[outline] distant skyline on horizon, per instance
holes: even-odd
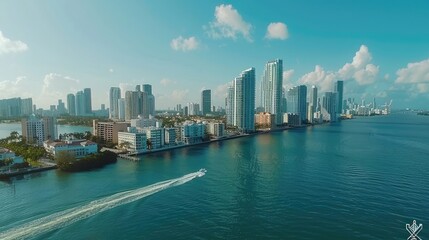
[[[61,99],[66,102],[68,93],[74,93],[85,88],[92,88],[92,109],[98,109],[102,103],[109,107],[109,87],[119,87],[123,90],[132,90],[138,84],[151,84],[156,100],[156,109],[174,108],[178,104],[201,101],[201,89],[211,89],[212,105],[224,107],[228,84],[244,70],[252,67],[256,67],[256,87],[259,88],[266,62],[276,59],[283,59],[283,85],[286,89],[298,85],[317,86],[320,93],[333,90],[335,80],[344,80],[344,98],[354,98],[358,103],[363,98],[370,102],[375,97],[380,104],[393,100],[392,108],[413,108],[428,109],[429,97],[429,29],[426,25],[429,20],[429,1],[406,1],[376,2],[368,0],[358,1],[269,1],[249,3],[238,1],[198,1],[192,0],[176,1],[144,1],[122,2],[49,0],[40,2],[4,0],[0,2],[0,99],[15,97],[32,98],[37,107],[47,108]]]

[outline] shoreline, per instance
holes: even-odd
[[[190,144],[183,144],[166,147],[150,150],[152,151],[147,151],[135,153],[122,154],[118,154],[118,158],[125,160],[137,161],[141,161],[140,156],[156,153],[168,151],[182,148],[202,145],[234,139],[245,137],[253,136],[261,134],[268,134],[268,133],[284,131],[294,129],[304,128],[327,124],[331,122],[323,122],[323,123],[303,125],[304,126],[295,126],[293,127],[289,126],[277,128],[269,130],[260,130],[252,133],[229,136],[211,140],[198,143]]]

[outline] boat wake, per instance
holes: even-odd
[[[195,178],[204,176],[207,170],[203,169],[200,169],[199,171],[185,175],[181,177],[160,182],[144,187],[133,190],[126,191],[114,194],[110,196],[95,200],[85,205],[76,207],[52,214],[15,227],[0,233],[0,239],[23,239],[33,237],[40,234],[64,227],[81,220],[121,205],[136,201],[143,198],[169,188],[181,185],[190,181]]]

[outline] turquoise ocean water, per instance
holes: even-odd
[[[149,155],[142,156],[142,161],[137,163],[124,160],[96,171],[70,174],[54,171],[44,172],[7,182],[0,182],[0,236],[6,232],[9,237],[26,229],[30,237],[37,239],[407,239],[409,235],[404,225],[415,220],[425,226],[419,236],[424,239],[429,238],[429,118],[411,113],[396,113],[391,115],[361,118],[330,124],[259,135]],[[197,178],[193,175],[182,176],[196,171],[201,168],[207,168],[207,175]]]

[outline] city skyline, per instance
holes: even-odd
[[[223,106],[228,87],[226,83],[232,81],[239,70],[255,66],[256,87],[261,82],[265,63],[274,59],[283,59],[283,87],[288,88],[300,85],[317,86],[321,93],[333,90],[335,80],[344,80],[344,96],[359,99],[363,97],[370,100],[376,97],[378,103],[383,104],[393,99],[395,108],[427,108],[426,103],[429,99],[429,40],[429,30],[425,27],[428,5],[423,0],[410,3],[397,1],[386,6],[368,1],[364,3],[274,2],[270,15],[253,11],[268,3],[214,2],[209,3],[192,1],[176,2],[113,3],[77,1],[73,2],[49,1],[42,3],[2,1],[0,5],[0,63],[4,67],[0,75],[0,89],[3,99],[14,97],[33,98],[33,103],[46,109],[60,99],[66,102],[67,94],[86,88],[92,88],[92,104],[94,109],[103,104],[109,105],[108,94],[111,86],[121,86],[121,92],[133,90],[135,85],[147,83],[153,86],[157,109],[171,109],[178,103],[199,102],[200,90],[212,89],[212,105]],[[190,15],[191,9],[199,9],[198,13]],[[376,4],[378,7],[366,8],[368,4]],[[321,12],[326,12],[322,18],[316,17]],[[308,20],[302,22],[303,12]]]

